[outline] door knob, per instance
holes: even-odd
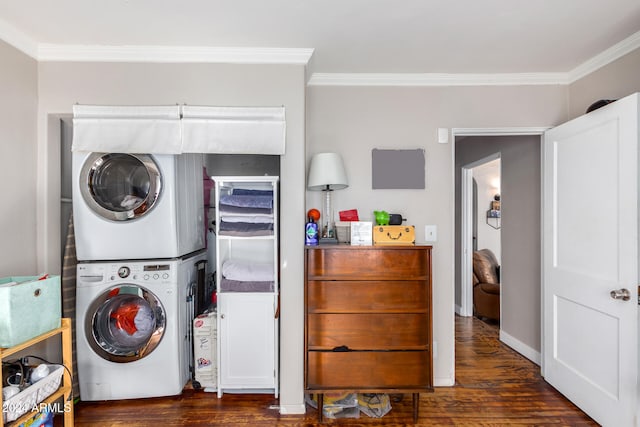
[[[631,296],[630,292],[628,289],[622,288],[624,289],[614,290],[610,291],[610,296],[614,299],[616,299],[626,301],[630,300]]]

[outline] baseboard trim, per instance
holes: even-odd
[[[541,361],[541,353],[520,341],[502,330],[500,330],[499,340],[534,363],[540,367]]]
[[[455,382],[455,379],[448,377],[443,377],[439,378],[434,378],[434,387],[449,387],[454,386]]]
[[[302,404],[292,405],[281,405],[279,409],[280,413],[280,414],[287,415],[296,415],[305,414],[306,410],[306,406],[303,402]]]
[[[460,305],[459,304],[455,304],[455,313],[460,316],[462,316],[462,309]]]

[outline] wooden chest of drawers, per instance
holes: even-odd
[[[321,407],[323,393],[333,391],[354,391],[374,393],[413,393],[414,423],[417,419],[418,393],[433,390],[432,370],[431,257],[431,246],[399,246],[385,247],[375,246],[323,245],[306,248],[305,265],[305,388],[307,392],[319,394],[319,407]]]

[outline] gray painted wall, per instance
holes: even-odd
[[[568,89],[569,101],[569,118],[574,118],[584,114],[588,107],[593,103],[601,99],[619,99],[636,92],[640,92],[640,48],[622,57],[608,65],[581,79],[570,85]]]
[[[36,149],[37,77],[38,65],[36,61],[4,42],[0,41],[0,119],[0,159],[2,160],[0,170],[0,193],[4,202],[0,213],[0,277],[11,275],[33,275],[38,274],[36,267],[36,216],[37,204],[36,181],[38,172],[36,165]]]
[[[483,136],[481,137],[466,137],[456,142],[455,168],[456,182],[455,190],[456,200],[461,200],[460,181],[461,167],[496,153],[500,153],[502,170],[501,193],[502,226],[501,231],[502,262],[501,267],[501,289],[502,307],[501,330],[536,351],[540,353],[541,319],[540,314],[541,288],[540,229],[541,223],[540,208],[541,192],[540,181],[541,161],[540,152],[541,136]],[[460,234],[461,224],[460,209],[456,208],[456,266],[455,270],[456,304],[460,304]]]
[[[429,87],[312,87],[308,89],[307,111],[308,123],[307,144],[308,160],[313,153],[324,151],[334,151],[342,154],[350,185],[345,190],[334,191],[334,210],[357,208],[362,219],[372,219],[372,211],[383,209],[389,212],[402,213],[409,225],[416,225],[416,242],[425,242],[424,226],[433,224],[438,226],[438,240],[433,246],[433,317],[435,349],[434,354],[434,377],[436,385],[454,384],[454,332],[453,328],[455,252],[454,237],[454,156],[452,143],[442,144],[437,143],[437,128],[549,127],[566,121],[566,88],[561,86]],[[400,149],[424,148],[426,157],[426,188],[422,190],[373,190],[371,183],[371,151],[375,148]],[[321,193],[308,191],[307,196],[307,208],[321,206]],[[526,336],[516,338],[528,342],[535,338]],[[505,198],[510,191],[505,180],[504,185]]]
[[[205,157],[205,166],[209,176],[216,175],[224,176],[243,175],[250,175],[259,176],[266,175],[279,176],[280,172],[280,156],[270,155],[253,155],[231,154],[207,154]]]

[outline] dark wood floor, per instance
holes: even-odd
[[[452,387],[437,387],[434,393],[421,394],[419,425],[468,426],[537,425],[584,426],[597,424],[546,383],[539,374],[539,367],[498,341],[498,328],[477,319],[457,317],[455,322],[456,332],[456,385]],[[92,426],[162,427],[169,426],[316,426],[316,410],[309,407],[305,415],[280,415],[276,408],[279,402],[270,395],[238,395],[226,394],[219,400],[216,394],[186,388],[181,396],[122,401],[94,402],[78,402],[75,411],[75,426]],[[407,394],[400,403],[392,402],[392,410],[380,420],[362,415],[359,419],[326,420],[325,425],[410,425],[412,420],[411,397]]]

